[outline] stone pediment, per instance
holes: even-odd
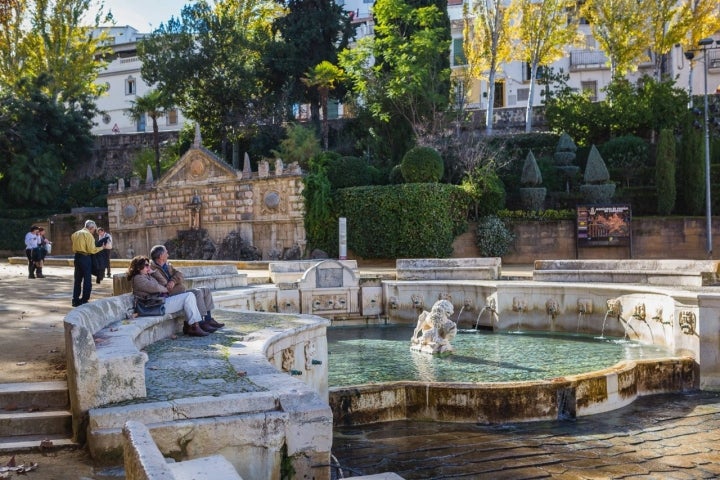
[[[221,160],[210,151],[202,147],[193,146],[181,158],[157,183],[158,188],[164,185],[181,184],[185,184],[197,182],[205,182],[210,179],[217,181],[220,180],[233,180],[237,179],[237,173],[231,166]]]

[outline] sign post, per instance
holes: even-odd
[[[615,204],[611,205],[577,205],[577,247],[616,246],[627,246],[630,250],[630,258],[632,258],[631,213],[630,204]]]
[[[347,260],[347,219],[344,217],[339,217],[339,260]]]

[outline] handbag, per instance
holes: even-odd
[[[136,297],[134,308],[138,316],[165,316],[165,297],[152,296],[147,298],[140,298]]]

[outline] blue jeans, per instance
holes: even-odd
[[[90,255],[85,255],[76,253],[74,259],[74,279],[72,305],[77,306],[88,302],[91,294],[92,286],[92,259]]]

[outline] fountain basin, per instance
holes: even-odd
[[[693,358],[676,358],[668,348],[611,338],[597,339],[584,335],[573,335],[523,332],[519,333],[462,332],[453,339],[455,354],[445,358],[410,351],[409,338],[413,328],[404,324],[329,328],[328,332],[330,401],[335,425],[351,425],[400,420],[489,423],[563,419],[604,412],[625,406],[641,395],[694,389],[697,371]]]
[[[697,366],[691,357],[621,362],[610,368],[588,373],[540,381],[485,383],[439,382],[418,382],[406,381],[359,385],[348,387],[335,387],[330,389],[330,405],[333,412],[334,426],[346,426],[400,420],[414,420],[447,422],[494,423],[566,419],[605,412],[626,406],[639,396],[693,390],[697,376]]]

